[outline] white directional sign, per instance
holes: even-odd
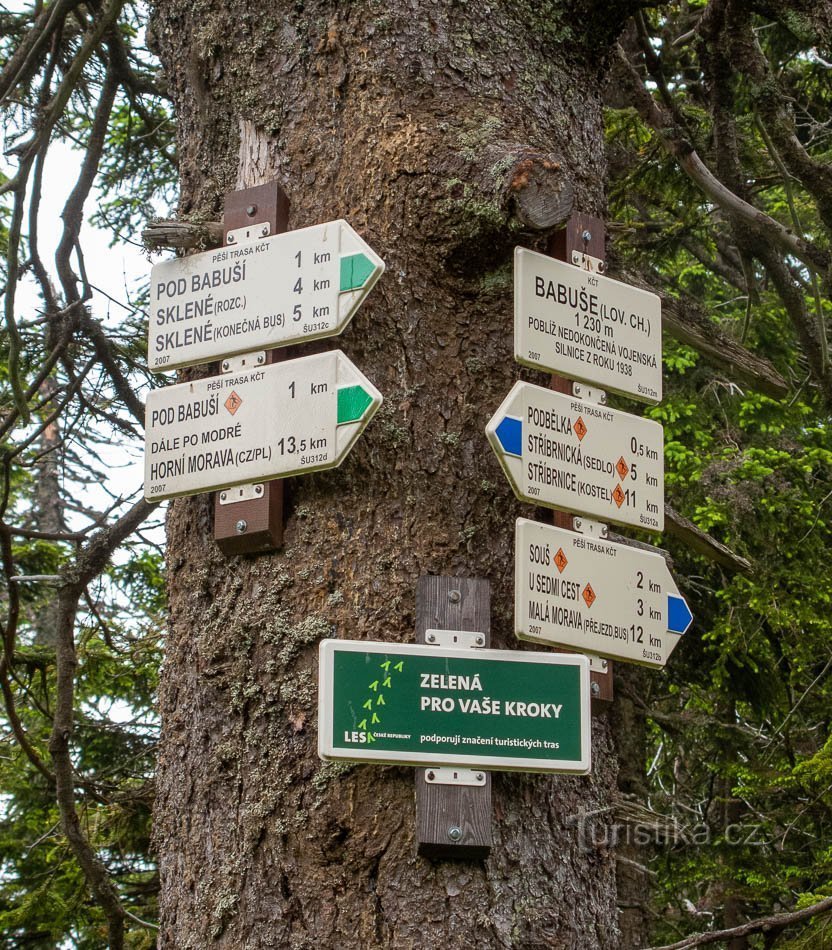
[[[485,431],[518,498],[532,503],[582,514],[595,518],[660,532],[664,526],[664,481],[663,430],[659,423],[518,381],[489,423]]]
[[[675,584],[662,555],[520,518],[516,523],[515,572],[515,632],[520,639],[554,645],[657,668],[665,666],[667,659],[694,618]]]
[[[380,393],[340,350],[334,351],[179,384],[152,391],[146,402],[145,497],[150,501],[214,490],[338,466],[383,400]]]
[[[660,298],[654,294],[523,248],[515,250],[515,359],[521,364],[566,376],[650,403],[659,403],[662,397],[662,338]]]
[[[345,221],[339,220],[218,249],[156,265],[151,272],[148,364],[151,371],[160,372],[248,352],[340,334],[383,271],[384,263]]]

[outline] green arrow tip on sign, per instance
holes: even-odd
[[[363,253],[359,253],[342,257],[340,263],[340,292],[345,292],[361,288],[375,271],[375,264]]]
[[[386,701],[384,700],[384,696],[385,695],[381,694],[377,697],[376,706],[386,705]]]
[[[362,708],[369,709],[367,710],[372,709],[372,699],[369,699],[364,703]]]
[[[337,394],[337,424],[341,425],[361,419],[367,409],[372,403],[372,396],[358,384],[339,388]]]

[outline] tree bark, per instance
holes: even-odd
[[[294,229],[344,216],[386,261],[386,272],[341,339],[291,348],[291,357],[340,346],[385,395],[384,405],[340,470],[294,479],[287,487],[285,549],[270,556],[223,558],[213,541],[208,496],[172,502],[168,516],[170,627],[160,700],[163,723],[155,827],[162,886],[160,947],[186,947],[618,947],[614,855],[603,834],[581,835],[575,817],[592,811],[595,827],[609,821],[618,767],[606,716],[593,721],[593,771],[585,778],[494,775],[494,848],[485,863],[434,863],[415,855],[413,769],[322,764],[316,754],[317,643],[323,636],[413,642],[416,579],[430,573],[488,577],[492,581],[493,646],[517,649],[512,632],[514,518],[522,512],[487,445],[483,428],[520,373],[512,358],[512,250],[518,242],[536,247],[573,207],[602,216],[604,169],[599,77],[607,47],[627,12],[622,4],[404,2],[229,4],[227,0],[157,1],[151,29],[178,112],[182,185],[181,214],[216,218],[224,192],[278,177],[289,196]]]

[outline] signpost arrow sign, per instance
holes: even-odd
[[[522,382],[517,382],[486,427],[486,433],[516,495],[527,502],[655,531],[664,530],[664,483],[663,430],[659,423]]]
[[[166,387],[150,392],[146,406],[145,498],[150,501],[215,490],[339,466],[383,400],[381,394],[339,349],[329,352]]]
[[[660,299],[657,295],[523,248],[515,250],[515,359],[521,364],[563,375],[650,403],[659,403],[662,397],[662,340]]]
[[[331,222],[233,245],[156,265],[151,272],[148,364],[151,371],[160,372],[254,351],[340,334],[384,270],[384,263],[344,219]]]
[[[586,656],[575,655],[334,640],[323,640],[320,646],[319,691],[319,754],[323,759],[539,772],[587,773],[590,767],[590,720],[589,665]]]
[[[515,632],[520,639],[565,647],[661,669],[694,617],[675,584],[662,555],[520,518],[516,523],[515,572]]]

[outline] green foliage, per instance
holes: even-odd
[[[662,675],[652,679],[646,705],[654,717],[648,752],[651,808],[676,819],[685,833],[655,851],[652,866],[657,875],[655,943],[671,942],[694,930],[719,929],[729,899],[749,918],[811,904],[831,893],[832,757],[829,711],[832,707],[832,573],[830,511],[832,503],[832,430],[822,393],[807,378],[806,358],[782,303],[758,267],[749,288],[729,228],[630,108],[608,111],[607,130],[613,174],[610,190],[620,259],[672,293],[690,296],[721,332],[768,359],[796,387],[793,397],[779,401],[732,382],[729,373],[672,340],[665,340],[665,401],[646,413],[664,425],[668,501],[754,565],[750,576],[728,572],[667,539],[697,620]],[[784,182],[761,137],[745,79],[734,86],[740,159],[759,205],[792,229],[795,211],[805,235],[825,240],[814,202],[794,181]],[[689,14],[674,6],[651,14],[650,27],[674,104],[696,148],[707,158],[713,150],[713,130],[699,78],[694,41],[673,44],[691,22]],[[780,28],[769,24],[758,33],[768,55],[788,73],[805,142],[818,132],[817,159],[829,159],[829,144],[817,125],[828,119],[829,80]],[[832,938],[828,917],[787,934],[783,947],[821,947]],[[809,301],[812,283],[802,274]]]
[[[112,371],[99,359],[88,329],[74,323],[72,296],[41,245],[56,237],[56,221],[40,222],[40,245],[33,224],[38,165],[53,141],[68,143],[78,152],[78,164],[95,161],[90,135],[116,61],[118,82],[92,196],[86,203],[86,216],[124,242],[174,201],[176,176],[172,119],[154,60],[143,46],[145,6],[128,2],[121,8],[117,24],[83,64],[77,58],[103,8],[69,5],[45,27],[50,5],[32,4],[15,13],[0,11],[0,74],[7,77],[16,52],[43,28],[53,30],[20,66],[3,98],[4,170],[0,174],[0,297],[5,307],[10,260],[39,288],[41,300],[34,314],[19,283],[13,311],[20,339],[19,376],[28,386],[57,347],[59,357],[30,400],[31,424],[16,418],[12,408],[9,333],[0,334],[0,419],[4,424],[0,453],[0,529],[4,578],[0,602],[6,645],[0,667],[7,702],[0,704],[0,942],[5,946],[99,948],[107,943],[108,923],[61,828],[49,743],[56,706],[56,635],[60,583],[74,578],[78,553],[136,501],[122,496],[118,469],[140,438],[140,422],[118,394],[148,385],[144,371],[146,327],[141,293],[99,323],[108,342]],[[77,661],[71,746],[75,802],[82,832],[108,872],[127,916],[126,946],[146,949],[155,945],[157,874],[148,843],[158,724],[155,705],[165,605],[164,562],[159,550],[135,534],[81,593],[74,633]],[[59,87],[76,65],[82,66],[65,107],[50,128],[44,119]],[[27,184],[22,205],[23,234],[16,248],[10,226],[18,198],[8,188],[18,174]],[[80,273],[78,295],[85,294],[83,262],[75,253],[69,268]],[[80,249],[80,225],[65,222],[67,239]],[[98,319],[100,302],[84,299],[85,313]],[[14,584],[11,575],[48,579]]]

